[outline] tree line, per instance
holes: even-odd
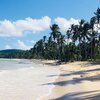
[[[32,59],[32,58],[39,59],[52,59],[56,60],[65,61],[65,62],[69,61],[92,60],[99,60],[100,58],[100,32],[99,34],[100,26],[100,8],[98,8],[94,14],[94,16],[88,21],[81,19],[77,25],[73,24],[72,24],[68,30],[66,30],[66,34],[63,34],[60,30],[59,26],[56,24],[54,24],[50,26],[51,32],[49,36],[50,37],[44,36],[43,37],[43,38],[36,42],[36,43],[32,49],[19,53],[17,53],[17,57],[15,53],[15,58],[25,58]]]

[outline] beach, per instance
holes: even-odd
[[[61,73],[58,78],[57,78],[55,82],[49,82],[45,83],[45,85],[49,85],[49,86],[53,85],[55,86],[52,90],[51,94],[40,99],[43,100],[100,100],[100,63],[93,63],[89,62],[85,61],[87,62],[83,62],[79,61],[81,62],[71,62],[64,64],[59,65],[59,70],[60,68]],[[54,77],[58,75],[55,74],[48,77]]]
[[[34,60],[16,59],[0,59],[0,100],[100,100],[100,64],[98,63],[93,63],[85,61],[85,62],[80,61],[57,64],[57,61],[51,60],[38,60],[32,59]]]
[[[44,65],[41,61],[37,60],[33,60],[19,59],[0,59],[0,100],[37,100],[42,96],[48,95],[51,94],[51,89],[52,91],[53,86],[47,86],[43,84],[46,82],[54,82],[57,77],[58,76],[52,77],[47,77],[54,74],[57,74],[59,77],[59,69],[55,66]]]

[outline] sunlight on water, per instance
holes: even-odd
[[[54,81],[56,77],[47,77],[50,75],[54,75],[54,74],[58,75],[59,72],[57,68],[52,66],[51,67],[46,65],[39,64],[35,64],[35,63],[28,61],[30,60],[26,60],[22,59],[24,60],[17,59],[13,60],[9,59],[0,59],[0,100],[33,100],[31,99],[35,100],[35,99],[48,93],[50,89],[51,87],[52,89],[52,85],[50,86],[46,85],[42,85],[53,81]]]

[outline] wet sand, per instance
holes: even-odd
[[[46,94],[51,93],[53,86],[42,85],[46,82],[54,82],[57,77],[47,77],[53,74],[58,74],[59,76],[59,69],[54,66],[43,65],[40,61],[36,61],[36,60],[32,62],[30,60],[20,59],[0,59],[0,100],[36,100],[42,96],[44,96]]]
[[[61,73],[58,78],[57,78],[55,82],[47,83],[44,84],[47,85],[51,85],[49,86],[53,85],[56,86],[52,89],[52,93],[50,95],[46,96],[44,96],[44,97],[40,99],[43,100],[100,100],[100,64],[98,63],[82,62],[75,62],[71,63],[63,64],[59,66]],[[58,75],[54,74],[52,75],[48,76],[50,77],[54,77]]]

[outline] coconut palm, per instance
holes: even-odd
[[[83,26],[85,21],[83,20],[82,19],[79,23],[79,25],[72,25],[71,28],[72,35],[72,39],[75,44],[75,42],[78,43],[79,41],[78,47],[79,45],[79,59],[80,61],[82,57],[81,56],[81,45],[80,45],[82,37],[80,36],[82,36]]]
[[[90,19],[91,31],[91,59],[94,58],[95,58],[95,52],[96,44],[98,44],[100,42],[97,43],[97,38],[99,42],[99,34],[98,33],[100,21],[100,9],[99,7],[96,11],[95,13],[94,11],[95,16]],[[95,30],[94,26],[96,26],[97,24],[97,28]]]
[[[96,12],[93,13],[96,15],[96,17],[95,15],[97,22],[97,24],[100,23],[100,9],[99,7],[96,11]]]
[[[90,24],[91,36],[91,61],[94,57],[95,53],[95,43],[96,33],[94,29],[95,21],[96,23],[96,18],[94,17],[93,16],[90,20]]]
[[[51,37],[52,35],[54,42],[55,40],[56,39],[58,34],[60,33],[59,30],[60,29],[58,25],[56,24],[52,24],[54,25],[50,26],[50,28],[52,32],[51,33]]]
[[[85,60],[87,59],[87,51],[86,42],[90,41],[90,31],[89,33],[90,28],[90,24],[87,22],[85,22],[83,26],[83,30],[82,28],[83,31],[82,31],[80,39],[81,39],[81,40],[84,44],[84,48],[82,50],[86,49],[85,50],[85,52],[83,56],[86,57],[82,59]]]
[[[43,36],[43,41],[45,42],[47,37],[45,36]]]
[[[58,57],[57,57],[59,60],[60,56],[60,52],[59,48],[60,48],[59,44],[60,42],[61,32],[59,31],[60,29],[58,25],[56,24],[52,24],[54,25],[50,26],[51,31],[52,31],[50,36],[54,39],[51,39],[56,43],[53,43],[58,45],[56,45],[56,49],[57,51],[56,50]]]
[[[64,52],[65,40],[65,35],[62,35],[61,33],[59,40],[59,47],[60,53],[59,51],[61,61],[65,60],[64,59]]]

